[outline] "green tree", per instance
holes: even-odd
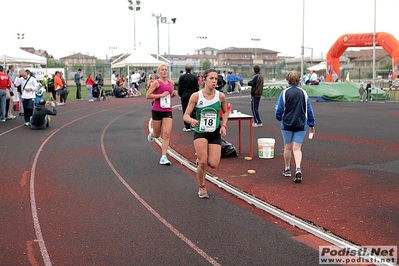
[[[307,70],[307,68],[310,66],[305,62],[304,61],[303,70],[306,74]],[[301,65],[300,64],[298,65],[296,70],[300,73],[301,71]],[[300,74],[303,75],[303,73]]]
[[[55,63],[53,59],[48,59],[47,62],[47,67],[49,68],[53,68],[55,65]]]
[[[65,66],[65,64],[61,61],[57,61],[53,59],[48,59],[47,62],[47,67],[50,68],[64,68]]]
[[[79,69],[82,69],[83,67],[84,66],[80,63],[75,63],[72,68],[72,71],[75,72]]]
[[[384,69],[392,69],[392,62],[393,61],[389,60],[387,61],[379,66],[381,67],[379,68]]]
[[[202,64],[202,69],[205,70],[210,68],[211,66],[211,62],[207,59],[203,61]]]

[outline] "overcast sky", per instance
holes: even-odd
[[[151,13],[160,14],[170,22],[172,18],[176,18],[176,24],[160,24],[159,31],[160,54],[168,53],[168,46],[172,54],[192,54],[201,47],[212,47],[220,50],[229,47],[255,47],[273,50],[285,55],[300,56],[302,41],[302,18],[303,0],[250,0],[242,1],[220,0],[141,0],[141,10],[136,12],[136,44],[146,51],[152,53],[157,53],[157,32],[156,19]],[[133,29],[134,21],[133,11],[128,10],[128,0],[70,0],[58,1],[36,0],[18,0],[18,6],[11,4],[1,16],[3,23],[1,34],[2,43],[6,40],[14,45],[46,50],[57,59],[78,52],[95,56],[102,59],[132,50],[134,45]],[[374,29],[374,0],[305,0],[305,15],[304,46],[310,48],[305,50],[305,56],[310,56],[313,49],[313,57],[324,57],[336,40],[342,35],[348,33],[372,33]],[[376,0],[376,31],[388,32],[399,40],[399,31],[397,13],[399,9],[399,0]],[[25,39],[17,40],[17,33],[25,33]],[[256,38],[261,40],[255,42],[250,39]],[[200,40],[198,36],[208,37]],[[168,34],[170,41],[168,45]]]

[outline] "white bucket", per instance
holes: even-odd
[[[274,158],[274,151],[275,139],[271,138],[261,138],[257,140],[258,146],[259,159],[260,158]]]

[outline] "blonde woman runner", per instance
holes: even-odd
[[[151,85],[146,94],[146,98],[153,100],[152,107],[152,122],[153,130],[149,134],[147,138],[149,142],[153,142],[155,138],[159,138],[162,131],[162,155],[159,163],[162,165],[170,165],[171,163],[168,159],[166,155],[169,144],[170,139],[170,135],[172,127],[173,118],[172,113],[172,106],[171,99],[177,95],[177,91],[173,90],[173,81],[168,79],[168,68],[166,64],[161,64],[158,68],[158,72],[160,76],[159,79],[154,80]]]

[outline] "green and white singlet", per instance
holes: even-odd
[[[196,117],[197,121],[199,121],[194,130],[195,132],[200,133],[210,133],[215,132],[219,128],[220,124],[220,112],[221,104],[219,98],[219,91],[215,90],[215,95],[211,100],[207,100],[203,95],[203,90],[199,90],[199,98],[197,103],[195,107]]]

